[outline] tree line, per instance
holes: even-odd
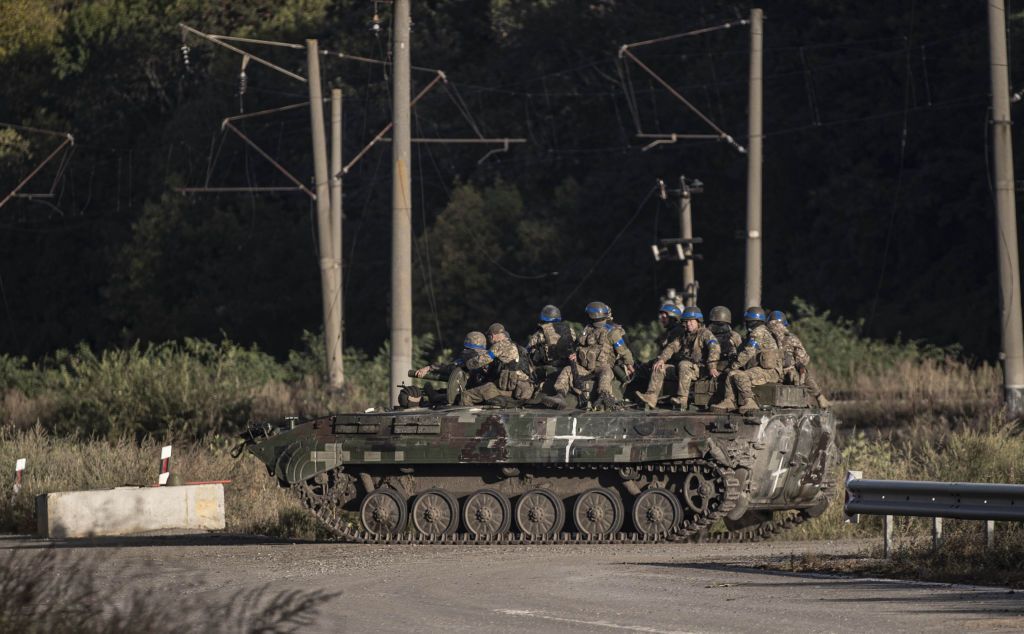
[[[75,3],[5,0],[0,28],[0,121],[25,127],[0,127],[0,192],[6,193],[60,142],[26,128],[72,132],[77,142],[65,166],[55,160],[25,190],[55,193],[52,198],[18,198],[0,210],[0,344],[5,352],[38,357],[83,341],[97,348],[221,335],[281,355],[299,346],[304,330],[316,331],[321,317],[314,217],[309,199],[297,193],[182,195],[174,188],[199,185],[268,187],[288,184],[257,152],[220,128],[222,118],[302,102],[306,86],[250,63],[241,91],[241,58],[181,33],[179,21],[211,33],[296,42],[315,36],[323,49],[387,60],[390,5],[360,0],[209,3],[192,0],[97,0]],[[746,158],[724,142],[682,141],[645,150],[635,133],[706,132],[701,121],[648,76],[616,56],[620,45],[737,20],[749,14],[749,2],[437,0],[413,3],[413,64],[444,70],[450,82],[434,89],[413,111],[414,137],[524,137],[529,142],[483,158],[491,146],[416,144],[413,149],[415,330],[454,342],[467,330],[502,320],[514,336],[526,336],[544,303],[558,303],[568,318],[580,319],[585,303],[600,298],[625,324],[652,319],[662,290],[681,283],[679,263],[654,263],[649,244],[678,234],[677,212],[654,192],[655,179],[699,178],[705,189],[693,200],[702,306],[741,307]],[[998,348],[998,299],[987,134],[989,88],[985,2],[772,1],[757,3],[767,14],[765,42],[765,305],[786,309],[795,296],[857,321],[872,336],[920,338],[992,359]],[[370,150],[343,179],[346,344],[374,351],[388,335],[390,153],[386,143]],[[640,48],[637,55],[725,130],[741,141],[746,133],[748,33],[739,27]],[[325,57],[325,87],[341,87],[345,95],[344,156],[350,160],[390,118],[389,67]],[[312,174],[307,109],[238,121],[241,130],[307,184]],[[249,47],[286,68],[304,73],[301,50]],[[1023,81],[1011,58],[1022,41],[1024,13],[1010,14],[1011,83]],[[433,76],[414,72],[414,94]]]

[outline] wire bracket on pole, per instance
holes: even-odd
[[[343,167],[340,176],[347,174],[351,169],[371,148],[384,139],[386,134],[393,128],[394,122],[392,121],[386,125],[359,151],[353,159]],[[414,107],[422,98],[440,82],[448,82],[445,74],[441,71],[437,71],[436,75],[410,102],[410,109]]]
[[[74,137],[69,133],[60,133],[55,131],[38,129],[12,124],[0,123],[1,126],[48,134],[54,136],[63,137],[64,140],[25,177],[0,201],[0,209],[12,199],[18,197],[31,198],[49,198],[53,196],[57,185],[64,172],[74,145]],[[20,191],[51,161],[62,152],[65,148],[69,148],[68,152],[64,154],[48,193],[32,193],[24,194]]]
[[[631,50],[643,46],[693,36],[744,25],[750,24],[749,20],[744,19],[720,25],[633,43],[625,44],[619,47],[618,54],[620,59],[629,59],[652,78],[716,133],[712,135],[687,135],[674,133],[661,135],[654,135],[638,133],[637,138],[652,138],[656,140],[643,147],[641,151],[647,151],[659,145],[674,143],[682,139],[716,139],[727,143],[735,148],[739,152],[745,154],[747,150],[671,85],[636,56]]]

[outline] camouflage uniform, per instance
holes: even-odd
[[[749,332],[748,337],[739,350],[736,358],[731,364],[724,400],[714,407],[718,409],[732,409],[736,407],[735,395],[739,395],[740,409],[756,408],[753,399],[753,386],[780,382],[782,367],[779,348],[774,338],[764,323],[760,323]],[[741,369],[749,365],[753,367]]]
[[[818,400],[823,407],[827,406],[827,402],[824,398],[821,389],[813,377],[809,369],[810,357],[800,339],[793,333],[787,329],[782,321],[773,320],[768,322],[768,328],[778,344],[782,354],[782,375],[785,382],[795,385],[803,384],[811,396]]]
[[[568,324],[560,321],[539,324],[539,329],[530,336],[526,346],[535,365],[539,368],[551,368],[548,372],[552,374],[569,364],[569,357],[575,350],[577,342],[577,336],[575,330]]]
[[[576,361],[562,369],[553,385],[557,394],[563,395],[572,390],[579,394],[585,393],[585,383],[589,380],[595,380],[598,395],[612,393],[613,368],[616,362],[622,360],[627,366],[633,366],[634,360],[631,351],[625,343],[625,334],[622,327],[609,320],[599,320],[585,327],[577,342]]]
[[[446,364],[433,364],[429,365],[429,372],[439,374],[448,384],[448,389],[443,392],[436,391],[430,383],[426,383],[424,388],[430,398],[431,402],[455,405],[460,403],[462,395],[468,390],[479,386],[486,382],[486,370],[480,365],[482,357],[487,358],[487,350],[464,348],[461,353]]]
[[[466,367],[471,370],[487,370],[490,381],[468,390],[462,395],[462,404],[470,406],[501,398],[522,400],[529,399],[533,394],[534,388],[531,378],[525,369],[525,351],[508,339],[505,339],[492,344],[486,352],[466,362]]]
[[[715,325],[709,326],[719,343],[720,349],[720,357],[717,364],[717,369],[721,371],[726,370],[733,360],[737,357],[739,349],[742,344],[742,337],[728,325],[716,328]]]
[[[700,326],[695,332],[687,332],[683,326],[680,335],[670,340],[655,360],[675,365],[677,371],[679,403],[684,406],[688,400],[691,383],[700,377],[702,368],[707,368],[718,362],[721,354],[719,342],[709,328]],[[657,396],[661,390],[665,375],[665,367],[653,366],[648,393]]]

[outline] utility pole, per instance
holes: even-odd
[[[702,238],[693,236],[692,223],[692,195],[703,192],[703,183],[696,179],[687,180],[686,176],[680,176],[680,189],[666,189],[665,182],[661,179],[657,180],[661,200],[667,201],[670,195],[679,197],[680,229],[680,238],[660,239],[657,244],[652,244],[651,249],[655,261],[681,261],[683,265],[683,290],[681,295],[676,295],[675,289],[669,289],[667,297],[673,300],[680,296],[684,306],[693,306],[697,304],[699,284],[695,278],[695,260],[703,258],[694,252],[694,245],[702,244]]]
[[[391,287],[390,403],[397,404],[398,388],[412,365],[411,239],[411,172],[410,69],[410,0],[394,0],[393,37],[393,119],[394,125],[392,147],[392,244]]]
[[[751,43],[749,81],[749,101],[748,114],[749,120],[747,196],[746,272],[745,279],[745,306],[761,305],[762,275],[762,179],[763,161],[762,157],[763,123],[763,13],[761,9],[753,8],[751,12],[750,23]]]
[[[321,279],[325,345],[329,382],[333,389],[342,385],[339,308],[340,285],[336,283],[338,275],[338,260],[334,249],[335,241],[332,237],[331,205],[330,192],[331,183],[329,178],[320,71],[318,43],[316,39],[306,39],[308,81],[313,149],[314,170]]]
[[[343,333],[341,257],[342,239],[342,177],[393,129],[393,220],[391,378],[390,402],[397,400],[397,386],[411,365],[412,333],[411,304],[411,201],[410,142],[491,144],[503,146],[485,154],[480,163],[493,154],[508,151],[510,144],[526,143],[524,138],[484,138],[467,112],[462,113],[478,135],[466,138],[411,138],[410,109],[437,85],[449,81],[442,70],[410,66],[409,51],[409,0],[396,0],[394,22],[393,123],[388,123],[346,164],[341,163],[341,92],[332,90],[332,121],[331,176],[327,175],[327,157],[318,55],[385,66],[390,62],[333,51],[320,51],[316,40],[307,40],[305,45],[233,36],[207,34],[180,22],[181,31],[243,56],[241,81],[247,65],[252,62],[309,85],[315,181],[315,193],[238,128],[234,122],[306,107],[305,102],[224,118],[221,130],[235,134],[291,182],[292,186],[255,187],[251,186],[210,187],[210,170],[202,187],[175,187],[181,193],[274,192],[299,191],[317,201],[317,209],[326,355],[330,385],[335,389],[343,384]],[[239,46],[260,45],[306,51],[310,77],[306,78]],[[412,70],[431,73],[435,77],[410,100],[410,74]],[[0,207],[39,171],[40,166],[1,202]],[[189,48],[183,41],[182,52],[185,64],[189,64]],[[449,93],[456,106],[464,107]],[[56,151],[44,163],[56,156]]]
[[[685,305],[694,307],[697,303],[697,285],[695,277],[695,269],[693,243],[692,212],[692,194],[685,176],[680,176],[680,216],[681,236],[684,241],[683,280],[683,296]]]
[[[342,210],[342,90],[335,87],[331,92],[331,161],[330,196],[331,234],[333,251],[332,256],[334,260],[332,268],[335,275],[332,287],[337,293],[337,309],[331,313],[336,323],[337,339],[337,351],[336,374],[331,374],[332,388],[340,388],[344,383],[344,365],[343,352],[344,330],[342,256],[343,217]],[[333,383],[336,378],[337,384]]]
[[[1002,350],[1004,370],[1004,396],[1006,413],[1013,418],[1020,417],[1024,411],[1024,335],[1022,323],[1020,272],[1015,202],[1007,51],[1005,9],[1004,0],[988,0],[991,81],[992,87],[992,116],[993,156],[995,168],[995,193],[997,232],[997,249],[1000,283]]]

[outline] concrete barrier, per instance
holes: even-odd
[[[176,529],[191,530],[221,530],[225,528],[224,492],[222,483],[197,485],[154,487],[123,487],[106,490],[49,493],[37,496],[36,502],[38,531],[43,538],[72,538],[123,535],[143,532]]]

